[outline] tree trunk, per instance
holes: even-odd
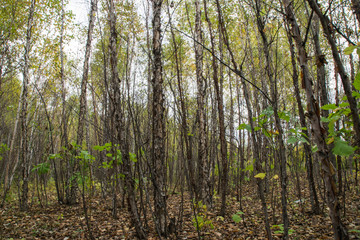
[[[337,47],[334,39],[332,35],[333,28],[328,17],[323,14],[318,3],[314,0],[307,0],[309,4],[312,9],[318,16],[322,25],[324,33],[330,45],[335,64],[337,68],[339,74],[341,78],[345,94],[347,97],[350,107],[355,133],[356,146],[360,146],[360,120],[358,112],[356,100],[352,95],[351,85],[350,81],[343,64]]]
[[[22,194],[20,200],[20,209],[24,211],[28,210],[28,185],[30,170],[30,163],[27,154],[28,147],[27,134],[27,104],[28,106],[27,99],[28,94],[29,74],[29,54],[31,45],[32,37],[33,15],[34,15],[35,7],[36,0],[32,0],[30,7],[27,27],[26,40],[24,58],[23,81],[23,88],[22,93],[20,121],[21,125],[21,132],[20,155],[20,161],[22,165],[22,173],[23,177]]]
[[[265,56],[266,67],[265,69],[269,79],[270,83],[270,87],[272,98],[272,105],[274,114],[275,122],[275,126],[278,133],[276,138],[277,138],[278,149],[277,151],[280,162],[280,169],[281,191],[282,216],[284,227],[283,239],[288,239],[289,221],[287,211],[287,180],[286,161],[285,146],[283,140],[283,132],[278,112],[277,89],[276,82],[274,78],[274,73],[272,69],[271,59],[270,54],[270,45],[267,39],[265,28],[265,23],[261,15],[260,10],[260,4],[259,0],[257,0],[255,4],[256,6],[256,16],[258,29],[263,43],[263,48]]]
[[[217,60],[214,55],[212,58],[213,78],[216,96],[218,114],[219,116],[219,127],[220,145],[220,149],[222,169],[220,176],[221,188],[221,204],[220,215],[225,217],[226,209],[226,197],[227,193],[228,175],[227,147],[225,136],[224,108],[223,103],[223,98],[222,93],[220,87],[218,76],[218,67]],[[212,26],[206,11],[205,12],[209,28],[211,44],[211,49],[214,54],[215,52],[215,45]],[[219,14],[219,18],[221,18],[220,13]],[[204,0],[205,3],[208,0]],[[206,9],[206,6],[203,7]]]
[[[153,6],[153,47],[152,51],[153,55],[153,68],[152,85],[153,89],[152,114],[152,136],[153,134],[152,143],[152,178],[154,190],[155,222],[160,235],[167,236],[166,221],[166,191],[165,180],[166,174],[165,151],[165,140],[166,136],[165,123],[165,115],[163,86],[162,67],[162,57],[161,53],[162,49],[161,24],[161,12],[162,0],[152,0]]]
[[[351,0],[352,6],[353,11],[356,16],[356,17],[358,21],[359,26],[360,24],[360,1],[358,0]]]
[[[309,134],[306,123],[305,115],[301,100],[300,91],[298,84],[298,76],[296,63],[295,52],[292,38],[288,33],[288,37],[290,46],[291,58],[293,70],[293,78],[294,92],[296,99],[299,113],[300,123],[302,128],[302,132],[304,136],[308,143],[304,143],[304,151],[306,162],[307,178],[309,186],[310,198],[311,205],[312,209],[312,212],[316,214],[320,214],[320,208],[317,194],[315,186],[313,171],[313,162]]]
[[[114,108],[113,109],[114,118],[115,122],[114,124],[116,129],[117,135],[117,143],[120,144],[120,148],[122,159],[125,178],[125,183],[127,190],[129,209],[131,216],[132,223],[134,224],[137,234],[140,239],[147,239],[141,222],[136,203],[135,190],[134,191],[135,182],[132,175],[132,171],[130,158],[129,153],[129,143],[126,132],[125,113],[124,111],[125,103],[122,99],[121,92],[120,94],[121,81],[119,77],[117,66],[118,62],[117,51],[117,42],[116,19],[116,13],[114,4],[114,0],[109,0],[109,14],[110,36],[109,42],[112,84],[113,90],[113,94],[112,99]],[[115,208],[118,206],[114,206]]]
[[[306,93],[309,118],[311,123],[315,143],[317,144],[319,158],[322,164],[322,168],[324,176],[324,180],[326,188],[327,202],[329,208],[329,212],[332,222],[335,239],[349,239],[346,227],[342,222],[340,216],[340,207],[336,190],[335,177],[335,170],[329,158],[329,151],[324,136],[326,132],[322,126],[320,120],[320,109],[318,103],[316,102],[313,94],[312,85],[309,69],[307,62],[307,54],[304,46],[299,27],[296,20],[293,10],[293,6],[289,0],[282,0],[286,11],[286,19],[291,28],[291,33],[295,41],[298,52],[298,58],[302,73],[302,81],[304,85]]]

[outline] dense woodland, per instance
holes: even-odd
[[[360,238],[360,199],[359,188],[360,120],[359,116],[360,84],[359,58],[360,52],[360,0],[354,0],[184,0],[122,0],[88,0],[88,25],[75,24],[75,16],[68,8],[69,0],[1,0],[0,7],[0,239],[356,239]]]

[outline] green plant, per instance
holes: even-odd
[[[34,166],[31,171],[33,172],[37,172],[40,175],[44,175],[48,173],[50,169],[50,164],[49,162],[45,162]]]
[[[192,220],[194,227],[199,231],[200,231],[204,228],[209,228],[214,229],[214,226],[211,219],[209,219],[206,217],[202,215],[198,215],[195,219],[195,216]]]
[[[350,122],[347,122],[347,126],[336,128],[335,127],[336,122],[344,116],[349,116],[351,112],[349,108],[349,102],[343,102],[338,105],[333,104],[329,104],[322,106],[322,109],[327,110],[331,110],[331,112],[327,118],[321,118],[322,122],[328,123],[329,135],[328,134],[327,144],[334,144],[332,151],[335,155],[348,156],[354,153],[355,148],[351,146],[346,141],[342,140],[350,138],[351,132],[349,127],[354,123]]]
[[[232,215],[232,218],[235,223],[238,223],[242,220],[241,215],[245,214],[241,211],[237,212],[237,213]]]
[[[63,217],[64,218],[62,213],[56,218],[61,221],[62,219],[63,221]]]
[[[198,212],[197,216],[192,219],[192,222],[195,228],[199,231],[200,231],[204,228],[209,228],[213,229],[214,227],[214,226],[211,219],[210,218],[207,214],[207,206],[200,201],[196,203],[193,203],[194,205],[195,210]]]
[[[277,231],[273,232],[276,234],[282,234],[284,233],[284,229],[283,224],[278,224],[280,225],[274,225],[270,228]],[[294,233],[294,230],[293,229],[289,229],[288,232],[289,236],[290,235]]]
[[[0,143],[0,161],[1,161],[3,157],[2,156],[5,152],[9,150],[8,146],[7,145],[2,143],[1,145]]]

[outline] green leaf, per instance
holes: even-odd
[[[309,144],[309,143],[306,138],[305,138],[301,136],[299,140],[300,140],[300,142]]]
[[[279,118],[285,120],[287,122],[291,121],[290,120],[290,117],[288,113],[289,112],[279,112],[278,114]]]
[[[232,219],[233,219],[235,223],[239,223],[242,219],[239,215],[235,214],[232,215]]]
[[[257,131],[261,129],[261,127],[256,127],[255,126],[254,131]]]
[[[312,152],[314,153],[318,151],[318,149],[317,145],[313,145],[312,148]]]
[[[359,99],[360,99],[360,93],[356,91],[353,91],[352,94],[353,97]]]
[[[130,160],[135,163],[137,162],[136,154],[135,153],[131,153],[130,151],[129,156],[130,154]]]
[[[250,132],[251,132],[251,126],[248,124],[242,123],[244,124],[241,124],[238,128],[238,130],[242,130],[245,129]]]
[[[329,104],[322,106],[321,109],[326,110],[333,110],[337,108],[338,107],[334,104]]]
[[[357,47],[356,45],[351,45],[353,46],[350,46],[344,49],[344,54],[347,55],[351,55],[352,53]]]
[[[266,175],[266,173],[259,173],[253,177],[257,178],[264,179]]]
[[[360,72],[358,72],[355,77],[354,83],[353,84],[356,90],[360,91]]]
[[[245,169],[245,171],[249,171],[252,172],[253,170],[253,164],[248,165]]]
[[[330,122],[331,120],[330,119],[325,117],[321,117],[321,122]]]
[[[271,116],[274,112],[272,106],[271,106],[267,107],[267,108],[263,110],[262,114],[269,116]]]
[[[336,155],[343,156],[348,156],[354,153],[355,148],[351,147],[347,142],[339,139],[337,139],[336,141],[335,139],[335,144],[333,150],[332,148],[332,152]]]
[[[294,144],[298,142],[298,139],[296,137],[292,136],[290,136],[287,142],[289,144]]]

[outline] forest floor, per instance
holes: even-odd
[[[21,212],[16,204],[7,204],[0,212],[0,239],[59,239],[63,240],[74,239],[87,239],[87,230],[83,213],[82,204],[70,206],[57,204],[53,198],[46,207],[42,207],[38,204],[33,204],[28,212]],[[168,239],[266,239],[263,216],[261,209],[260,202],[256,196],[256,187],[249,185],[243,189],[242,214],[237,215],[242,217],[240,222],[236,223],[232,216],[240,211],[240,205],[235,196],[228,196],[227,214],[225,218],[217,216],[220,205],[220,199],[215,197],[215,207],[211,209],[202,208],[199,219],[202,223],[200,234],[203,237],[199,238],[194,224],[195,220],[188,195],[184,195],[183,217],[184,217],[182,229]],[[290,190],[288,202],[288,213],[290,220],[290,239],[333,239],[332,234],[331,223],[326,205],[320,203],[324,212],[320,215],[313,215],[309,213],[310,207],[309,201],[305,201],[302,208],[294,192]],[[135,239],[135,229],[131,226],[129,213],[126,208],[118,208],[118,219],[112,218],[111,199],[105,201],[102,197],[94,197],[91,202],[90,218],[93,235],[97,239]],[[343,219],[349,231],[350,239],[360,239],[360,194],[356,194],[355,190],[346,192],[346,214]],[[280,188],[276,190],[275,216],[273,213],[270,199],[268,203],[273,237],[281,240],[282,232],[281,227]],[[181,194],[171,194],[167,201],[170,218],[178,216],[181,206]],[[148,239],[158,239],[152,221],[149,220]],[[304,197],[308,193],[302,192]]]

